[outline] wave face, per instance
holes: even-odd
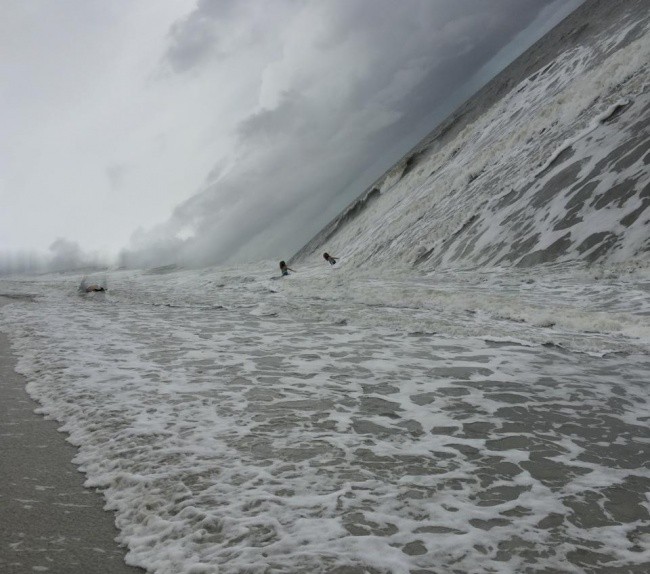
[[[587,2],[470,99],[294,256],[294,261],[304,260],[322,249],[344,254],[357,265],[381,265],[382,260],[427,271],[432,269],[507,266],[528,267],[547,262],[619,263],[646,259],[650,245],[648,206],[650,202],[648,63],[650,59],[650,15],[644,2]]]

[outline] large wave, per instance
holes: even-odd
[[[649,241],[647,208],[650,203],[648,108],[649,15],[640,2],[617,3],[617,10],[605,2],[585,4],[469,100],[295,255],[295,260],[305,259],[325,247],[336,253],[345,252],[355,265],[415,266],[423,270],[484,266],[532,266],[540,263],[578,261],[612,263],[647,259]]]

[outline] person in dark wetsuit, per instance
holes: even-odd
[[[294,270],[288,267],[285,261],[280,261],[279,265],[282,273],[282,276],[287,276],[289,275],[289,271],[295,272]]]
[[[335,265],[336,263],[337,262],[335,257],[330,255],[326,252],[323,254],[324,259],[330,263],[331,265]]]

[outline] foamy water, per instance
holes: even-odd
[[[35,302],[17,301],[2,308],[0,327],[9,333],[31,395],[42,404],[42,412],[59,420],[80,452],[75,461],[87,476],[87,486],[101,488],[128,548],[127,562],[161,573],[559,572],[623,572],[650,562],[648,379],[650,368],[650,273],[642,266],[613,269],[549,267],[525,271],[450,272],[418,276],[408,272],[362,273],[343,260],[340,270],[326,264],[303,266],[291,277],[273,281],[274,264],[164,273],[116,272],[108,275],[108,293],[76,294],[79,277],[56,276],[0,282],[0,293],[36,294]]]

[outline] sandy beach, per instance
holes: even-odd
[[[84,477],[71,462],[78,450],[65,441],[66,435],[56,431],[60,424],[34,412],[38,406],[25,391],[26,379],[14,371],[15,362],[8,337],[0,332],[0,404],[2,435],[0,447],[0,571],[6,574],[21,574],[31,572],[44,572],[60,574],[87,574],[91,573],[132,574],[144,571],[125,565],[124,560],[125,550],[115,541],[118,531],[114,525],[114,514],[103,510],[104,501],[99,493],[83,487]],[[6,304],[7,299],[0,296],[0,305]]]

